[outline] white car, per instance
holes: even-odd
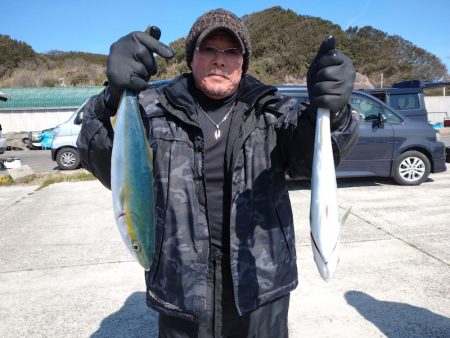
[[[2,137],[1,132],[0,130],[0,154],[3,154],[5,152],[6,148],[6,139]]]
[[[85,106],[87,102],[86,100],[71,116],[67,121],[53,128],[53,139],[51,149],[51,159],[56,162],[61,170],[72,170],[77,169],[80,165],[80,159],[76,144],[77,139],[80,131]]]
[[[3,137],[2,132],[2,128],[0,123],[0,154],[2,154],[5,152],[6,148],[6,139]],[[0,100],[3,101],[7,101],[8,97],[4,93],[0,92]]]

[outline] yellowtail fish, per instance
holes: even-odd
[[[325,109],[319,108],[317,112],[317,117],[315,137],[311,186],[310,223],[312,248],[315,262],[321,276],[325,281],[329,281],[332,277],[336,269],[339,260],[341,223],[343,225],[351,209],[346,212],[341,221],[339,221],[337,187],[335,169],[331,139],[330,124],[330,112]]]
[[[154,210],[152,164],[153,160],[153,152],[147,141],[147,137],[140,113],[136,95],[133,91],[125,89],[119,105],[114,125],[114,138],[111,163],[111,186],[115,219],[122,238],[132,254],[143,267],[148,271],[152,262],[154,250]]]

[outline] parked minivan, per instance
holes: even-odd
[[[375,97],[360,91],[353,91],[351,98],[351,104],[359,112],[361,122],[359,132],[358,141],[355,146],[336,169],[336,174],[338,178],[349,177],[362,177],[369,176],[392,177],[399,185],[418,185],[425,181],[431,173],[442,172],[446,170],[445,159],[445,146],[439,139],[439,133],[427,122],[412,119],[401,115],[393,109]],[[279,91],[287,95],[299,97],[299,100],[308,101],[307,88],[302,86],[280,86]]]
[[[86,100],[70,117],[67,121],[57,126],[53,130],[54,138],[52,143],[51,152],[52,161],[56,161],[60,169],[65,170],[72,170],[78,168],[80,164],[80,157],[76,145],[76,143],[81,127],[82,120],[84,112],[84,108],[87,102]]]

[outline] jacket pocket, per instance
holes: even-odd
[[[164,234],[165,210],[157,206],[156,205],[155,212],[155,249],[153,261],[150,271],[153,280],[157,272],[161,257],[162,248],[162,244],[164,240]]]
[[[292,260],[296,260],[295,243],[295,237],[293,227],[293,218],[291,206],[288,193],[287,188],[285,188],[276,196],[272,196],[272,198],[276,212],[283,234],[285,240]]]

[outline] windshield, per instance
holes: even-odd
[[[83,111],[84,110],[86,103],[90,100],[88,99],[78,108],[77,109],[63,124],[68,123],[74,121],[75,121],[77,115],[80,114],[81,114],[82,117]]]

